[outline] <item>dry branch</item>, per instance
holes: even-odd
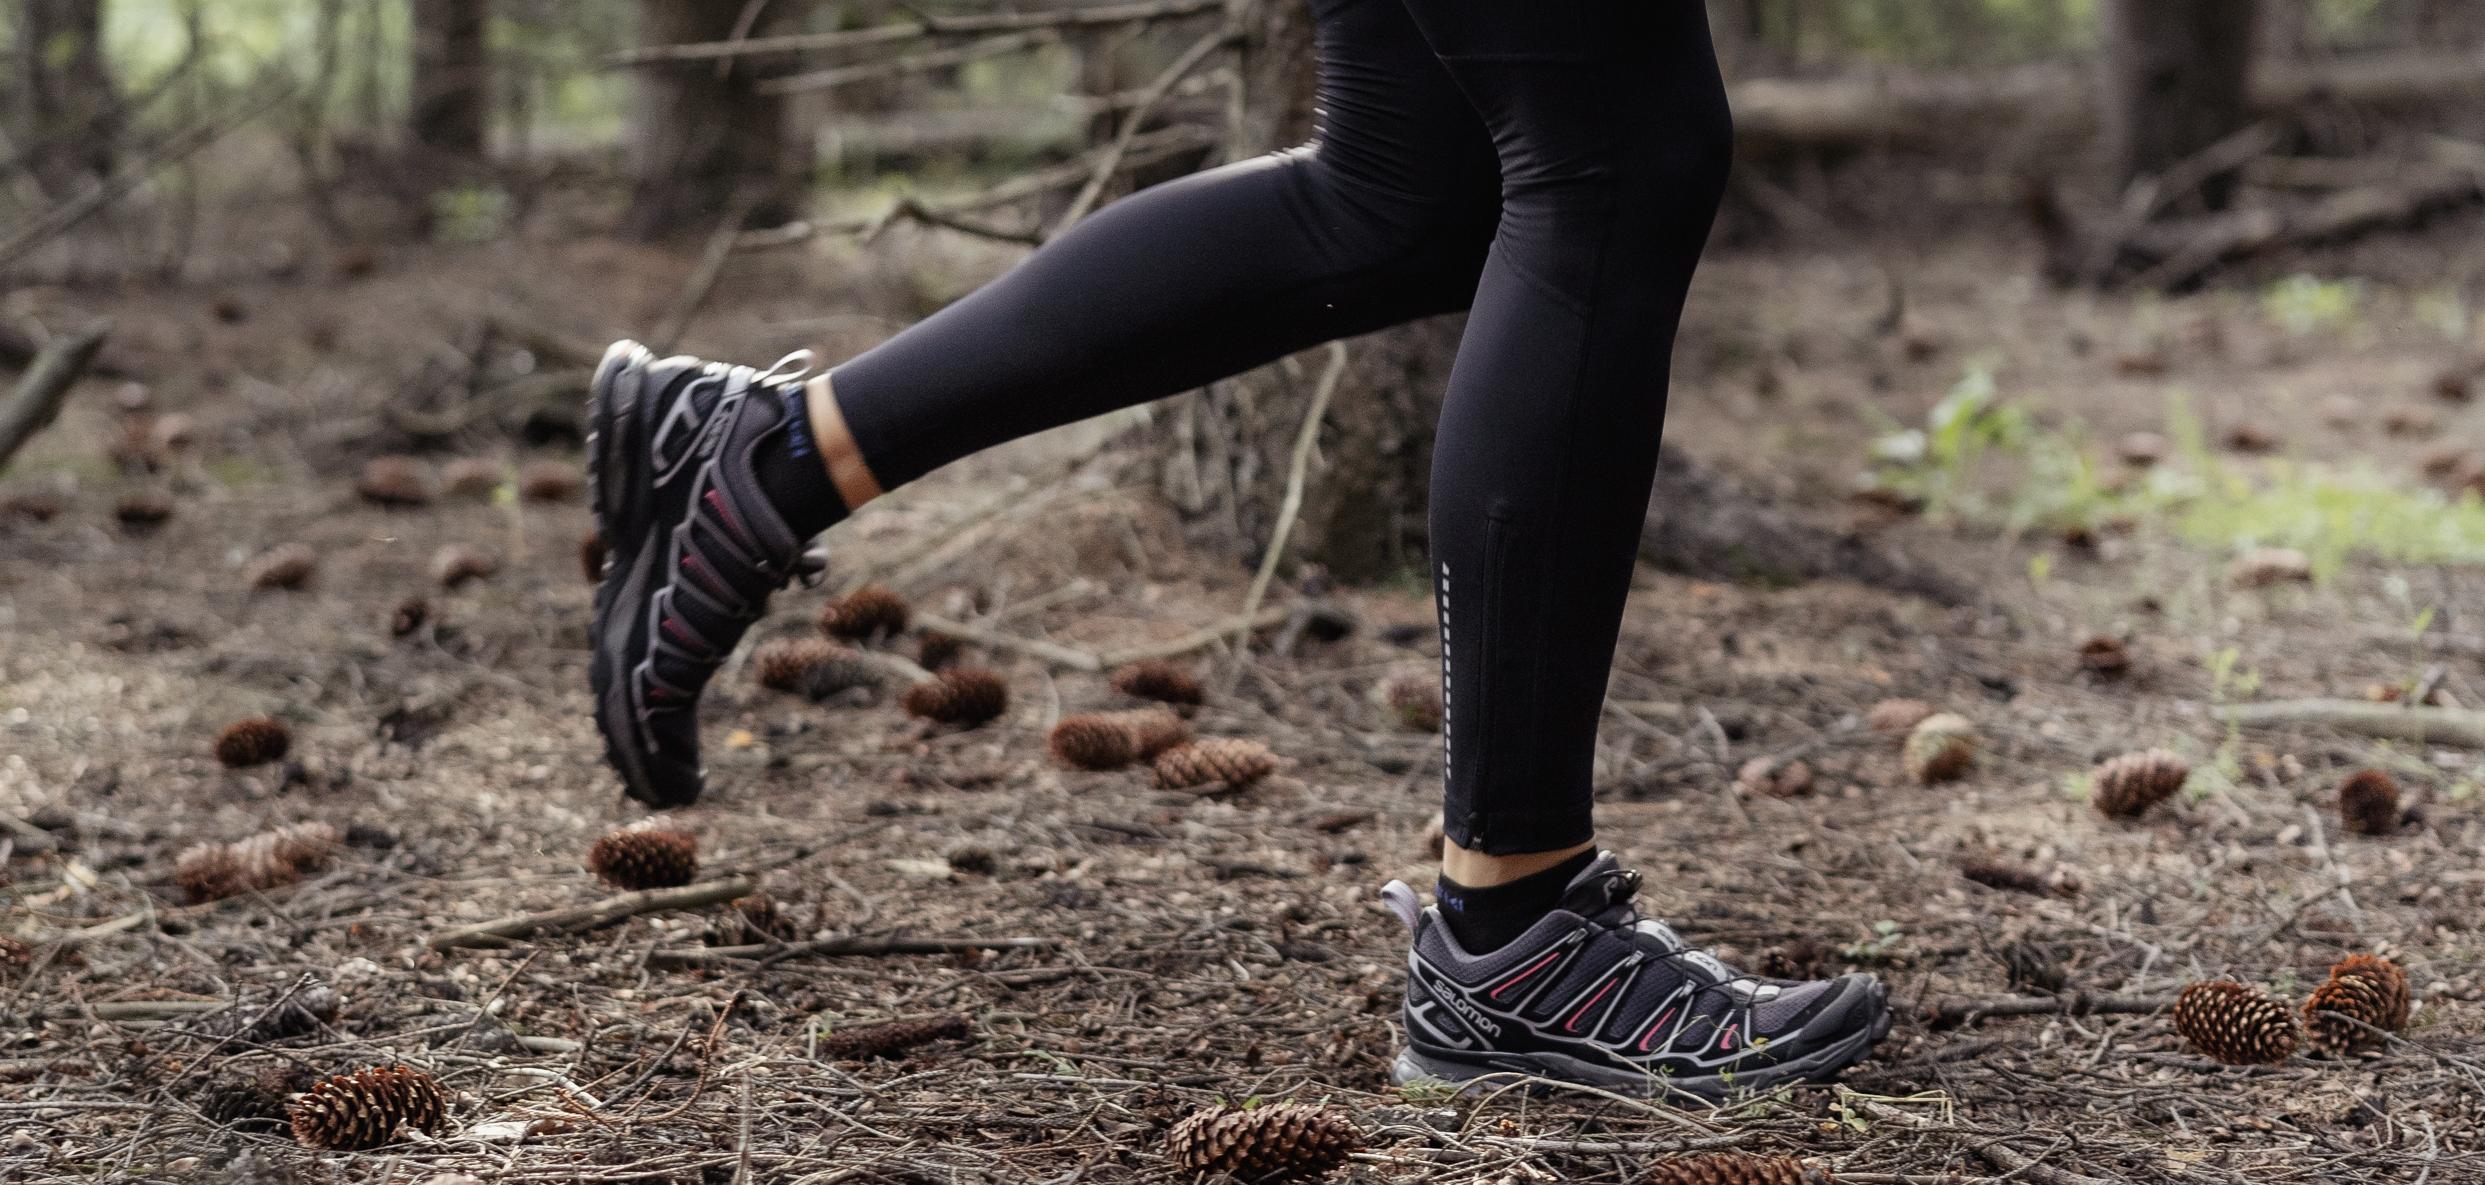
[[[1248,590],[1238,618],[1238,633],[1246,633],[1257,614],[1300,515],[1310,464],[1323,418],[1348,366],[1349,352],[1344,342],[1331,342],[1328,348],[1329,362],[1317,382],[1294,443],[1277,525]]]
[[[1088,214],[1101,198],[1144,123],[1173,88],[1217,49],[1236,40],[1239,32],[1228,23],[1197,40],[1151,82],[1137,103],[1125,114],[1115,138],[1098,159],[1086,183],[1052,228],[1051,235],[1056,237]]]
[[[871,956],[954,953],[968,951],[1047,949],[1061,945],[1058,939],[1035,937],[974,938],[912,937],[891,935],[874,937],[844,937],[794,943],[665,949],[650,952],[648,961],[658,966],[692,966],[746,960],[782,961],[790,958],[829,956]]]
[[[2236,726],[2249,728],[2326,727],[2374,738],[2485,749],[2485,711],[2342,700],[2310,699],[2238,705],[2224,710],[2219,715]]]
[[[919,13],[914,21],[863,29],[647,47],[624,51],[607,59],[615,65],[642,66],[666,62],[709,61],[762,55],[799,54],[867,48],[944,35],[1038,29],[1061,30],[1174,19],[1222,10],[1224,0],[1166,0],[1160,2],[1107,5],[1052,11],[941,16]]]
[[[736,250],[758,250],[794,246],[822,236],[875,233],[902,217],[941,225],[1083,184],[1095,173],[1095,163],[1109,150],[1109,146],[1064,163],[1028,173],[969,198],[935,204],[913,200],[914,209],[895,208],[881,214],[822,223],[796,222],[782,227],[746,232],[737,238]],[[1136,136],[1119,160],[1118,170],[1126,172],[1146,167],[1180,155],[1214,146],[1222,137],[1211,129],[1176,125]],[[955,226],[988,237],[1039,240],[1033,233],[1014,234],[986,224]]]
[[[432,935],[425,942],[433,950],[496,945],[545,933],[564,933],[599,928],[644,913],[700,907],[747,896],[758,888],[755,878],[738,877],[681,887],[625,893],[580,905],[510,917]]]
[[[291,93],[294,87],[290,79],[279,78],[258,87],[229,110],[174,133],[144,157],[127,164],[83,194],[53,208],[0,241],[0,267],[4,267],[59,234],[64,233],[138,188],[157,168],[179,162],[230,133]]]
[[[55,339],[41,350],[0,409],[0,467],[5,467],[11,457],[30,439],[54,419],[76,383],[91,365],[109,330],[109,325],[101,322],[81,332]]]
[[[831,68],[764,81],[753,88],[762,95],[777,95],[821,91],[849,85],[948,68],[980,60],[1023,52],[1059,42],[1059,33],[1049,30],[1002,34],[951,48],[907,55],[891,59]]]
[[[2172,1007],[2173,996],[2072,993],[2067,995],[2026,997],[2016,996],[1953,998],[1938,1001],[1923,1009],[1924,1020],[1935,1027],[1953,1027],[1983,1019],[2048,1015],[2147,1015]]]

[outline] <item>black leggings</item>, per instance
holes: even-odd
[[[1320,56],[1319,128],[1311,145],[1155,187],[1105,208],[994,282],[832,372],[833,391],[864,458],[887,488],[1004,440],[1194,387],[1329,340],[1465,307],[1471,311],[1439,421],[1430,500],[1430,538],[1443,640],[1448,837],[1467,849],[1499,854],[1557,850],[1589,839],[1593,746],[1662,430],[1669,356],[1683,301],[1723,188],[1733,136],[1701,0],[1313,0]]]

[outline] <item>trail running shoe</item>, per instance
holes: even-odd
[[[1639,917],[1632,904],[1641,880],[1605,851],[1571,883],[1559,907],[1507,946],[1484,956],[1463,951],[1434,907],[1421,908],[1412,888],[1393,880],[1382,895],[1413,933],[1408,994],[1403,1016],[1408,1044],[1393,1066],[1394,1083],[1428,1079],[1460,1084],[1495,1074],[1549,1079],[1644,1095],[1677,1094],[1710,1101],[1794,1083],[1823,1081],[1864,1057],[1889,1030],[1892,1016],[1879,980],[1864,974],[1804,983],[1744,976],[1689,945],[1663,922]]]
[[[659,808],[689,804],[702,792],[696,704],[707,682],[763,610],[770,594],[816,564],[757,483],[754,458],[786,431],[786,387],[802,382],[810,355],[798,352],[765,371],[684,357],[658,359],[633,341],[609,347],[592,381],[588,448],[591,501],[609,559],[596,593],[590,676],[606,752],[630,797]]]

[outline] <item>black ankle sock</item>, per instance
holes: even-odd
[[[1443,876],[1437,881],[1436,896],[1442,918],[1461,947],[1471,954],[1487,953],[1505,946],[1558,905],[1570,882],[1595,861],[1596,852],[1593,848],[1579,853],[1556,866],[1504,884],[1483,888],[1464,887]]]
[[[755,473],[770,502],[797,536],[808,539],[847,517],[848,509],[830,476],[810,433],[804,385],[795,383],[784,394],[785,425],[781,437],[774,445],[763,448],[755,461]]]

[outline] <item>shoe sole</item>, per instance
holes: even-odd
[[[1398,1054],[1390,1074],[1392,1085],[1402,1086],[1421,1081],[1436,1081],[1458,1086],[1463,1094],[1500,1086],[1523,1086],[1534,1092],[1564,1084],[1589,1086],[1635,1097],[1677,1096],[1712,1104],[1736,1095],[1753,1095],[1785,1086],[1826,1082],[1863,1059],[1892,1029],[1895,1013],[1884,1003],[1873,1024],[1805,1057],[1744,1072],[1697,1078],[1654,1077],[1597,1065],[1556,1053],[1490,1055],[1488,1059],[1470,1060],[1405,1049]]]
[[[631,579],[646,543],[647,483],[635,479],[631,458],[646,455],[637,411],[643,394],[639,386],[653,355],[633,341],[620,341],[608,348],[590,383],[587,439],[589,500],[597,530],[607,546],[606,566],[596,588],[590,676],[597,699],[596,712],[608,762],[621,776],[629,797],[660,806],[674,804],[658,802],[639,754],[616,739],[616,725],[607,722],[607,713],[622,713],[625,724],[632,709],[620,680],[628,675],[621,656],[611,653],[608,626],[623,585]]]

